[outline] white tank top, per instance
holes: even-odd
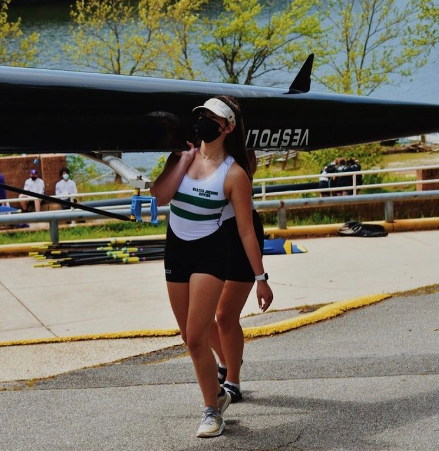
[[[225,197],[224,190],[224,182],[230,168],[234,161],[234,157],[228,156],[217,169],[213,174],[206,178],[198,180],[192,179],[186,173],[183,178],[178,189],[170,203],[170,225],[176,236],[185,241],[190,241],[205,237],[217,231],[221,223],[221,215],[224,208],[229,202]]]
[[[229,202],[224,208],[221,217],[221,224],[225,221],[231,218],[235,217],[235,212],[232,203]],[[255,206],[253,200],[252,203],[252,209],[255,210]]]

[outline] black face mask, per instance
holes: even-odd
[[[37,178],[36,176],[32,176],[31,178],[34,182]]]
[[[224,129],[217,122],[212,119],[202,116],[194,126],[195,130],[200,138],[205,142],[208,143],[212,142],[218,138],[221,134]],[[218,130],[221,128],[221,131]]]

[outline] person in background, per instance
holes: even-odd
[[[56,196],[60,196],[60,199],[64,200],[68,200],[71,202],[75,202],[75,199],[73,195],[78,193],[76,183],[70,179],[70,172],[67,167],[63,167],[59,172],[61,179],[56,184],[55,188],[55,192]],[[63,205],[62,206],[63,209],[70,209],[71,207]]]
[[[4,187],[0,187],[0,214],[10,214],[10,205],[8,201],[7,200],[7,193],[5,188]],[[4,177],[2,173],[0,171],[0,183],[2,184],[6,184],[5,178]]]
[[[165,271],[170,302],[183,339],[187,345],[203,397],[204,407],[201,423],[197,432],[197,437],[214,437],[222,434],[225,426],[223,414],[231,401],[231,396],[219,383],[217,377],[217,365],[210,341],[210,334],[226,277],[228,262],[227,235],[220,223],[223,208],[231,201],[234,208],[240,237],[258,283],[257,294],[259,304],[264,310],[272,303],[273,295],[266,279],[260,250],[252,222],[251,183],[251,174],[245,142],[245,133],[240,109],[227,97],[222,96],[208,100],[202,105],[193,110],[200,114],[196,127],[202,145],[196,149],[191,142],[187,151],[171,153],[161,174],[151,188],[151,193],[157,200],[157,205],[165,205],[170,201],[170,210],[165,249]]]
[[[337,177],[336,178],[336,184],[337,188],[340,188],[340,191],[337,191],[337,196],[344,196],[348,195],[348,192],[347,187],[352,185],[352,176],[342,175]],[[337,171],[338,175],[349,171],[345,158],[340,158],[338,162]]]
[[[7,199],[7,197],[6,189],[0,186],[0,207],[1,205],[8,206],[7,203],[8,202],[3,202],[1,201]],[[6,184],[5,179],[2,173],[0,171],[0,183],[5,184]]]
[[[361,166],[358,159],[351,158],[348,162],[349,164],[349,170],[352,172],[360,172],[361,170]],[[363,178],[361,172],[360,174],[356,174],[352,177],[356,179],[356,194],[360,194],[360,189],[358,189],[362,186],[363,182]],[[353,194],[353,191],[351,191],[350,194]]]
[[[31,176],[25,181],[23,189],[35,193],[40,194],[44,194],[45,190],[45,185],[44,181],[40,178],[37,169],[31,169],[29,175]],[[41,212],[41,199],[34,199],[35,212]],[[20,202],[23,213],[28,211],[28,201],[22,200]],[[20,194],[18,198],[28,198],[29,196],[24,194]]]
[[[328,164],[322,169],[321,174],[319,178],[319,189],[331,188],[333,184],[333,179],[334,178],[329,175],[335,173],[337,170],[335,163],[336,162],[331,162]],[[321,192],[319,197],[327,197],[331,196],[331,192]]]

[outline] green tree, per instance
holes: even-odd
[[[72,58],[76,64],[104,73],[133,75],[137,73],[147,73],[156,69],[158,54],[153,38],[160,26],[157,14],[152,14],[147,23],[136,21],[136,10],[130,0],[77,0],[75,5],[71,9],[71,16],[75,24],[71,27],[73,43],[64,46],[64,50],[68,56]],[[161,4],[161,0],[152,0],[148,3]]]
[[[87,164],[85,158],[80,155],[74,154],[69,154],[66,159],[67,165],[70,171],[71,178],[76,182],[78,186],[88,182],[92,179],[98,177],[98,172],[95,163]]]
[[[72,33],[73,43],[64,46],[65,53],[78,64],[99,72],[130,75],[156,73],[170,77],[195,79],[196,73],[192,67],[192,61],[190,57],[190,37],[197,24],[198,16],[196,12],[206,0],[140,0],[136,2],[128,0],[76,0],[76,4],[71,10],[71,16],[74,22]]]
[[[199,12],[201,8],[208,0],[182,0],[174,1],[164,0],[162,5],[160,21],[162,25],[158,31],[158,36],[160,55],[160,67],[157,69],[166,77],[195,80],[201,74],[200,70],[195,70],[193,65],[192,54],[194,47],[192,44],[193,36],[198,34],[200,30],[200,23]],[[147,26],[150,19],[150,9],[149,0],[141,0],[139,4],[139,12],[140,18]]]
[[[283,11],[273,14],[266,20],[262,15],[264,8],[259,0],[224,0],[224,11],[216,18],[205,18],[207,28],[205,32],[206,42],[201,43],[200,50],[207,64],[215,64],[225,82],[244,84],[252,84],[257,78],[270,72],[277,71],[287,67],[293,67],[304,61],[312,44],[311,39],[322,33],[320,17],[318,13],[313,12],[319,0],[294,0]]]
[[[0,0],[0,64],[10,66],[29,66],[32,61],[34,61],[37,51],[37,45],[39,38],[38,33],[33,33],[26,37],[21,29],[21,21],[20,17],[16,22],[9,22],[7,11],[11,0]]]
[[[330,90],[346,94],[369,95],[382,85],[395,84],[403,77],[410,77],[413,70],[424,65],[429,49],[419,40],[420,30],[411,26],[421,12],[421,5],[427,0],[409,0],[402,6],[395,0],[328,0],[327,9],[328,19],[333,26],[320,41],[320,46],[326,49],[322,57],[322,75],[315,75],[316,79]]]
[[[164,168],[167,158],[168,155],[162,155],[158,158],[157,163],[157,165],[152,168],[151,172],[149,177],[152,182],[155,181],[162,172]]]
[[[434,47],[439,44],[439,4],[435,4],[435,0],[419,0],[419,9],[418,20],[415,26],[410,28],[414,33],[415,39],[414,44],[423,46]]]
[[[349,146],[312,151],[313,152],[300,152],[300,161],[303,166],[307,168],[307,172],[317,174],[328,164],[338,158],[353,158],[358,159],[363,170],[375,168],[379,167],[383,160],[384,154],[383,149],[376,143],[369,143],[369,144]]]

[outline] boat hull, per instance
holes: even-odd
[[[83,153],[99,151],[146,152],[180,150],[187,147],[186,142],[196,140],[193,126],[197,118],[192,109],[214,95],[230,95],[236,97],[241,106],[247,132],[247,146],[256,150],[275,150],[294,149],[307,151],[411,136],[439,131],[439,105],[392,101],[359,96],[337,95],[311,92],[290,94],[281,89],[216,83],[40,69],[0,67],[0,153],[50,153],[54,152]]]

